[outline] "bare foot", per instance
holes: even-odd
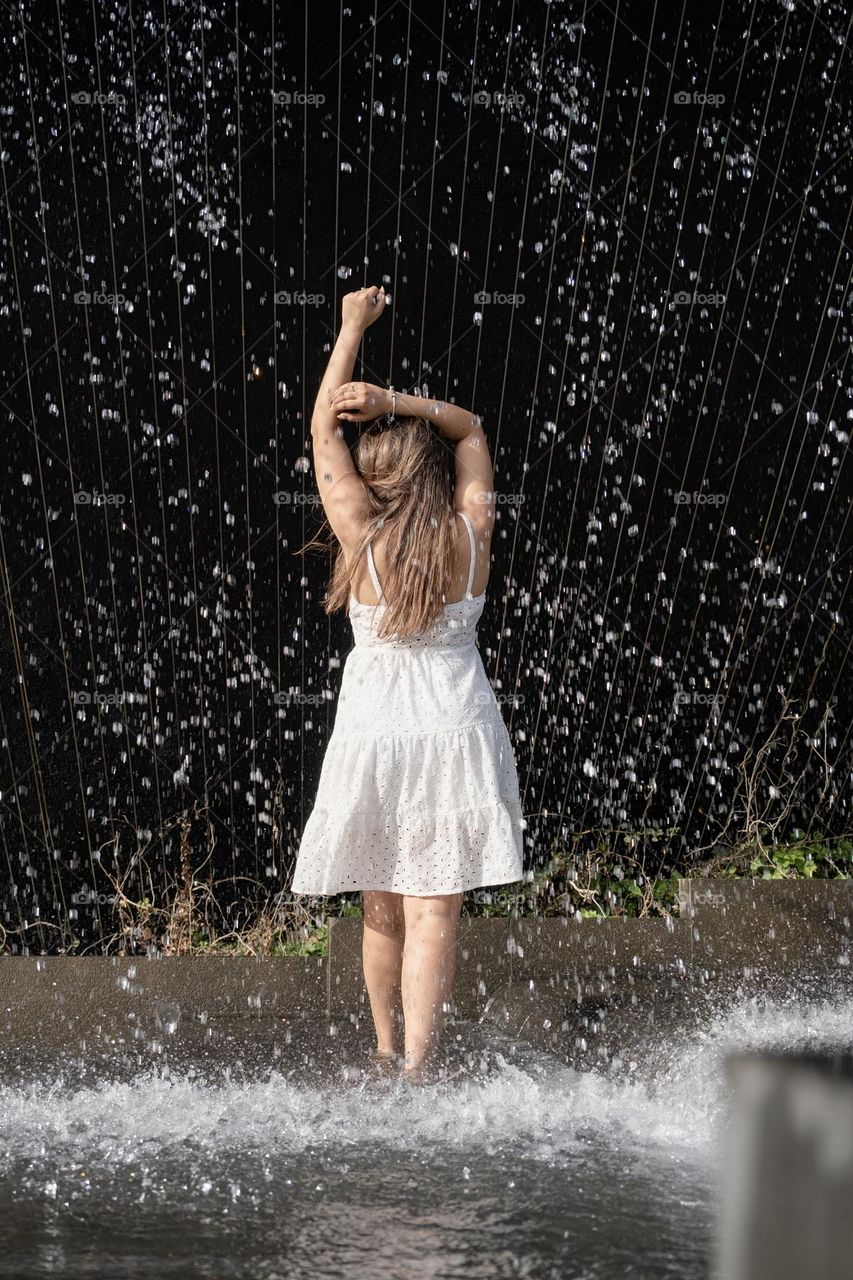
[[[438,1077],[435,1069],[425,1062],[420,1064],[405,1064],[399,1074],[399,1079],[408,1081],[413,1084],[420,1085],[435,1083]]]
[[[372,1049],[368,1056],[371,1069],[373,1074],[378,1077],[391,1077],[395,1074],[399,1059],[398,1053],[391,1051]]]

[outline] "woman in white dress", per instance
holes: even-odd
[[[319,390],[311,423],[317,485],[337,549],[325,610],[347,609],[356,643],[345,661],[334,726],[324,757],[316,797],[300,843],[292,891],[310,895],[362,891],[364,908],[363,967],[378,1042],[372,1056],[385,1072],[396,1069],[400,1021],[404,1027],[403,1077],[421,1083],[430,1073],[454,984],[458,924],[464,891],[522,879],[523,827],[516,768],[509,735],[476,646],[476,625],[484,607],[495,513],[493,467],[484,431],[477,416],[449,404],[349,380],[364,330],[384,313],[385,290],[372,286],[343,297],[342,326]],[[373,421],[350,452],[341,423]]]

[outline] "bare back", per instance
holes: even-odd
[[[448,595],[448,603],[464,599],[470,564],[471,550],[469,535],[463,518],[457,511],[456,515],[457,535],[453,575]],[[471,590],[473,596],[480,596],[485,590],[488,582],[490,569],[490,546],[483,532],[475,527],[476,553],[474,578]],[[356,571],[352,587],[353,594],[360,603],[371,605],[379,604],[379,600],[370,575],[366,556],[362,556]],[[381,584],[388,578],[388,566],[385,557],[385,536],[381,530],[371,541],[374,562]]]

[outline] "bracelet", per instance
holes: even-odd
[[[392,385],[389,385],[389,390],[391,394],[392,402],[392,406],[390,416],[392,418],[396,417],[396,393]]]

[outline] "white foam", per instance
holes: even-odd
[[[0,1121],[8,1154],[26,1155],[63,1148],[120,1161],[134,1160],[151,1148],[162,1150],[188,1143],[204,1148],[285,1150],[296,1154],[310,1148],[377,1145],[411,1152],[437,1145],[453,1150],[486,1154],[511,1147],[521,1155],[554,1160],[572,1154],[591,1133],[617,1145],[642,1145],[647,1153],[707,1155],[726,1105],[724,1057],[730,1051],[773,1046],[799,1050],[851,1043],[853,1000],[806,1002],[792,998],[765,1004],[745,1000],[698,1032],[674,1039],[657,1061],[665,1064],[652,1075],[633,1063],[607,1075],[576,1072],[535,1051],[512,1061],[493,1049],[489,1074],[421,1088],[396,1084],[376,1091],[345,1083],[319,1085],[273,1073],[261,1081],[206,1083],[195,1074],[147,1073],[130,1081],[67,1089],[60,1080],[46,1090],[43,1083],[0,1088]]]

